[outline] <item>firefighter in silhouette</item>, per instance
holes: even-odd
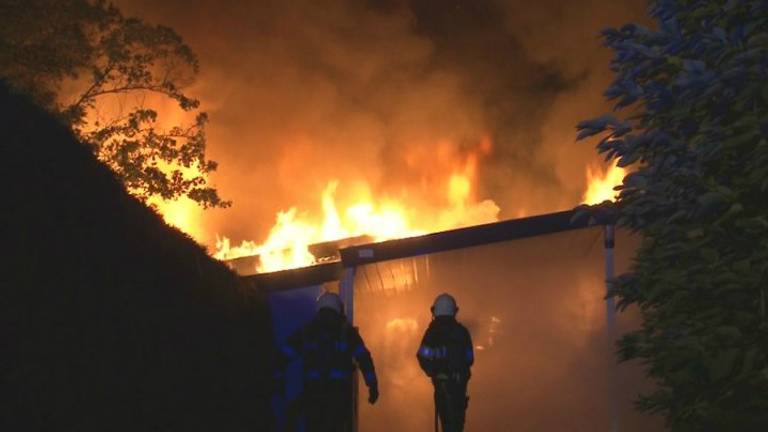
[[[312,321],[292,335],[282,349],[286,361],[299,357],[302,361],[304,389],[302,393],[289,409],[287,416],[287,428],[291,430],[296,427],[297,420],[303,414],[306,432],[351,432],[353,415],[353,374],[358,365],[361,371],[369,392],[368,402],[374,404],[379,397],[377,379],[372,358],[356,328],[349,324],[344,314],[342,301],[336,293],[327,292],[318,297],[316,314]]]
[[[436,414],[435,423],[436,431],[438,416],[444,432],[463,432],[465,420],[465,414],[468,404],[467,385],[471,375],[470,369],[474,361],[473,348],[469,331],[455,319],[458,309],[454,298],[448,294],[441,294],[435,300],[431,309],[433,318],[423,337],[417,356],[420,366],[431,379],[434,386],[434,398]]]

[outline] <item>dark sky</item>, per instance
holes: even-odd
[[[262,239],[273,222],[275,211],[297,205],[310,211],[319,205],[319,193],[330,178],[340,179],[339,196],[356,182],[365,181],[381,194],[396,194],[404,188],[434,188],[429,176],[436,163],[430,157],[437,142],[448,142],[457,156],[473,151],[486,135],[493,141],[493,150],[479,161],[478,199],[492,198],[500,207],[502,218],[569,208],[578,203],[585,186],[585,167],[600,160],[589,143],[574,143],[576,122],[607,110],[601,95],[611,78],[608,68],[611,53],[601,46],[598,34],[602,28],[645,19],[645,1],[587,0],[368,0],[266,0],[118,0],[124,13],[175,28],[201,58],[201,75],[190,92],[201,99],[210,116],[209,153],[221,166],[213,179],[223,196],[236,202],[231,209],[206,213],[207,230],[236,238]]]

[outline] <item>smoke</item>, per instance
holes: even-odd
[[[220,171],[211,178],[225,198],[235,201],[231,209],[205,212],[205,231],[240,238],[262,239],[274,221],[275,211],[296,205],[318,211],[320,194],[329,179],[340,180],[340,199],[366,182],[378,194],[431,200],[438,185],[436,172],[442,169],[439,153],[459,159],[477,151],[483,140],[489,137],[493,148],[479,160],[477,199],[492,199],[502,208],[502,218],[569,208],[577,204],[585,188],[585,166],[598,160],[591,146],[574,144],[574,123],[606,109],[600,97],[611,77],[607,65],[611,53],[601,47],[597,32],[604,27],[643,19],[644,1],[587,0],[582,2],[491,0],[405,0],[259,1],[216,0],[183,1],[119,0],[124,13],[175,28],[201,58],[202,74],[190,92],[202,101],[212,120],[208,131],[210,157],[220,163]]]

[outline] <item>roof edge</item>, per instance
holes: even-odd
[[[250,282],[254,283],[256,287],[263,288],[269,291],[278,291],[311,286],[339,280],[343,272],[343,264],[339,261],[335,261],[311,266],[265,273],[259,273],[240,277]]]
[[[613,224],[614,216],[611,208],[580,206],[575,209],[473,226],[419,236],[350,247],[340,250],[343,266],[348,267],[457,249],[465,248],[498,242],[532,237],[594,226]]]

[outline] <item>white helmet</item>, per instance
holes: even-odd
[[[343,303],[341,299],[338,294],[331,292],[325,292],[318,297],[317,302],[317,310],[328,308],[333,310],[340,314],[344,313],[343,312]]]
[[[437,296],[435,300],[431,309],[433,316],[455,316],[458,311],[458,308],[455,300],[450,294],[444,293]]]

